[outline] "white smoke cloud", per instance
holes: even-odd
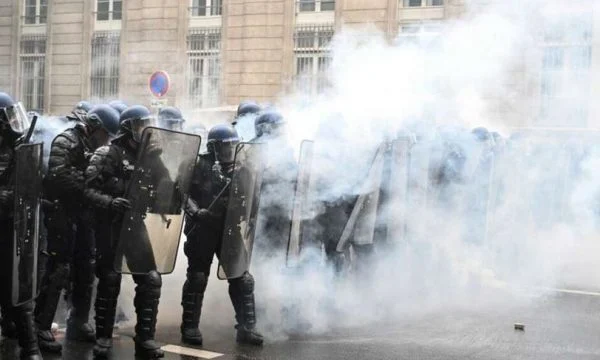
[[[287,146],[297,159],[303,139],[315,139],[318,150],[314,176],[329,178],[328,187],[317,195],[320,200],[359,194],[359,187],[347,185],[366,176],[364,163],[371,161],[379,144],[403,132],[413,132],[418,141],[411,149],[408,201],[388,205],[394,222],[406,224],[407,232],[389,247],[378,247],[374,263],[366,263],[361,274],[354,264],[344,277],[337,277],[320,252],[303,254],[302,267],[285,267],[285,245],[276,256],[257,248],[251,269],[256,279],[256,295],[260,327],[272,341],[298,332],[323,333],[335,327],[356,325],[471,304],[482,306],[504,306],[515,301],[534,301],[542,288],[568,286],[593,289],[599,278],[592,266],[599,261],[596,240],[598,197],[596,169],[600,158],[592,131],[554,131],[550,137],[539,132],[510,139],[494,160],[493,173],[477,170],[482,149],[469,135],[470,129],[481,125],[510,136],[515,125],[539,121],[543,50],[540,46],[547,28],[574,11],[571,3],[538,1],[523,2],[514,0],[481,5],[475,2],[463,18],[445,22],[441,36],[423,44],[408,43],[401,37],[390,43],[371,28],[341,30],[332,43],[333,62],[327,76],[331,87],[320,96],[308,96],[306,89],[280,99],[276,104],[287,120],[287,144],[269,151],[269,166],[285,165],[277,190],[263,194],[262,204],[289,205],[294,187]],[[164,277],[165,289],[161,304],[161,324],[180,322],[180,288],[184,281],[185,257],[181,254],[176,274]],[[446,187],[432,185],[450,144],[458,144],[466,155],[467,177]],[[233,315],[223,283],[217,283],[213,274],[207,293],[203,322],[230,323]],[[285,240],[259,226],[257,242],[281,244]],[[578,77],[566,77],[560,89],[563,94],[582,86]],[[578,28],[562,27],[566,38],[577,35]],[[564,128],[580,126],[565,120]],[[580,148],[575,152],[568,145],[571,141]],[[572,99],[563,98],[566,108]],[[312,216],[324,212],[320,207]]]

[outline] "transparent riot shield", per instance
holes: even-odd
[[[115,260],[115,270],[123,273],[144,274],[154,270],[162,274],[168,274],[174,270],[184,218],[184,205],[187,200],[192,177],[201,141],[200,137],[196,135],[151,127],[147,127],[143,132],[137,162],[125,196],[132,202],[132,209],[125,213],[120,228]]]
[[[347,221],[342,233],[336,249],[339,252],[345,252],[351,238],[353,244],[360,245],[368,245],[373,243],[377,216],[377,211],[379,203],[384,164],[385,144],[378,148],[359,192],[359,195]]]
[[[264,166],[264,159],[263,152],[266,144],[256,143],[240,143],[237,147],[233,174],[230,187],[228,204],[222,241],[219,257],[219,268],[218,275],[219,279],[231,279],[240,277],[249,269],[251,258],[259,204],[261,183]]]
[[[388,244],[400,244],[405,242],[408,222],[408,203],[409,187],[410,151],[414,142],[413,138],[405,137],[396,140],[386,145],[386,149],[384,155],[384,167],[382,176],[380,198],[377,213],[377,220],[376,235],[378,239]]]
[[[299,160],[298,172],[292,210],[292,222],[291,226],[286,259],[288,265],[292,265],[298,262],[300,255],[302,244],[302,224],[304,219],[308,218],[307,213],[308,196],[311,170],[314,152],[314,141],[304,140],[301,145]]]
[[[39,237],[41,192],[42,188],[42,176],[43,146],[41,142],[36,144],[26,144],[18,146],[15,153],[16,160],[14,196],[15,200],[12,257],[12,274],[11,278],[12,304],[17,306],[35,299],[37,295],[37,272]]]

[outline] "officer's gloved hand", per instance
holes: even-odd
[[[162,153],[163,152],[161,147],[159,143],[154,141],[150,141],[152,142],[149,142],[146,148],[146,154],[150,156],[160,156]]]
[[[116,212],[120,214],[122,214],[131,209],[132,206],[130,201],[124,198],[121,198],[117,197],[119,198],[115,198],[111,201],[110,208],[111,210]]]
[[[11,190],[0,190],[0,205],[4,207],[12,205],[14,201],[14,192]]]
[[[207,220],[215,216],[214,215],[211,211],[210,211],[206,209],[197,209],[193,214],[193,218],[198,221],[202,221]]]

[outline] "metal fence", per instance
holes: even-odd
[[[193,0],[192,6],[189,9],[191,16],[217,16],[222,15],[222,0]]]
[[[314,25],[312,26],[303,26],[297,28],[294,36],[295,44],[295,73],[294,82],[297,88],[308,92],[312,94],[317,94],[321,92],[329,86],[328,80],[326,72],[331,62],[331,57],[329,51],[329,45],[334,33],[333,25]]]
[[[22,38],[20,52],[20,78],[21,100],[26,108],[31,111],[43,112],[44,105],[45,62],[46,58],[46,36],[28,36]]]
[[[91,57],[91,99],[104,99],[117,98],[119,94],[119,76],[120,54],[120,32],[96,32],[93,37],[91,46],[92,48]]]
[[[187,39],[188,49],[187,47],[188,63],[187,75],[188,80],[187,85],[188,102],[190,107],[195,108],[209,107],[218,105],[220,96],[221,65],[220,61],[221,33],[219,28],[192,30],[189,34]]]

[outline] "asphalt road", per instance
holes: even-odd
[[[240,346],[235,343],[234,332],[230,324],[203,326],[205,340],[204,351],[194,356],[185,356],[172,352],[167,352],[166,359],[202,359],[213,358],[225,360],[274,359],[391,359],[600,359],[600,295],[554,293],[532,303],[512,307],[494,308],[465,307],[418,315],[408,315],[403,319],[334,330],[322,335],[294,335],[281,339],[268,339],[263,348]],[[115,340],[113,359],[133,359],[132,329],[122,329]],[[92,359],[92,345],[66,342],[63,357],[46,355],[44,359]],[[162,344],[180,346],[178,326],[163,326],[158,329],[157,338]],[[2,344],[2,359],[16,359],[15,343],[5,339]],[[525,324],[525,331],[514,330],[516,322]],[[180,349],[171,347],[175,352]]]

